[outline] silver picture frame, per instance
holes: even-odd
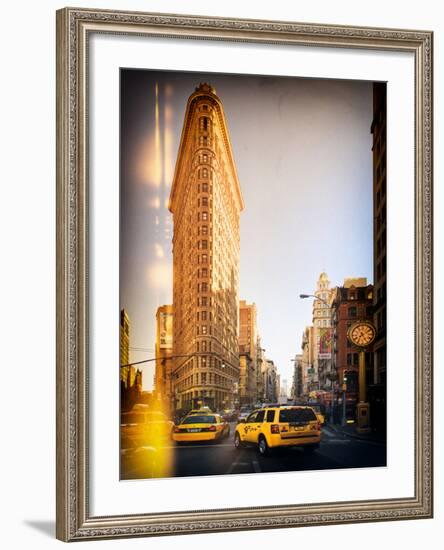
[[[57,11],[57,473],[57,489],[56,524],[57,538],[64,541],[109,538],[199,533],[410,519],[433,517],[432,408],[432,175],[432,97],[433,33],[428,31],[374,28],[162,14],[66,8]],[[96,32],[126,35],[164,36],[176,38],[330,47],[370,50],[411,52],[415,60],[415,355],[415,439],[414,457],[415,465],[414,496],[410,498],[272,506],[101,517],[91,516],[89,508],[88,438],[88,273],[87,266],[88,244],[88,216],[95,215],[88,205],[88,117],[87,92],[88,36]]]

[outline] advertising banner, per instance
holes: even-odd
[[[320,328],[319,331],[320,338],[319,345],[319,353],[318,355],[319,359],[331,359],[332,347],[332,328]]]
[[[173,313],[162,312],[160,315],[160,349],[172,349],[173,345]]]

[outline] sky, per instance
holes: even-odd
[[[241,215],[239,298],[256,304],[259,333],[268,358],[274,361],[281,376],[291,387],[294,355],[301,352],[302,331],[311,323],[312,300],[300,300],[299,293],[313,294],[320,272],[326,271],[333,286],[341,285],[345,277],[358,276],[373,282],[372,156],[371,148],[372,82],[279,77],[148,71],[123,69],[121,76],[120,305],[130,316],[130,362],[153,358],[156,334],[155,315],[158,306],[172,303],[172,217],[167,207],[187,101],[201,81],[213,85],[223,105],[245,207]],[[151,391],[153,384],[154,362],[143,366],[143,388]]]

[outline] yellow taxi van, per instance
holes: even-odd
[[[252,412],[245,420],[238,423],[235,429],[234,445],[238,449],[248,445],[255,445],[261,455],[267,455],[274,449],[279,447],[302,446],[306,452],[312,452],[319,448],[321,437],[321,425],[313,408],[306,406],[268,406]]]

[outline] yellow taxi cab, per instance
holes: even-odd
[[[192,442],[209,441],[220,441],[228,436],[230,432],[229,424],[222,419],[220,415],[209,413],[202,413],[200,414],[194,414],[186,416],[180,423],[174,426],[172,434],[172,439],[178,443]]]
[[[208,414],[212,414],[212,413],[211,409],[207,406],[204,406],[198,409],[193,409],[188,412],[185,416],[197,415]]]
[[[321,425],[313,408],[306,406],[270,406],[253,411],[245,421],[238,423],[235,429],[234,443],[237,450],[247,445],[256,445],[260,454],[265,455],[269,454],[271,450],[278,447],[301,446],[308,452],[312,452],[319,447],[321,439]]]

